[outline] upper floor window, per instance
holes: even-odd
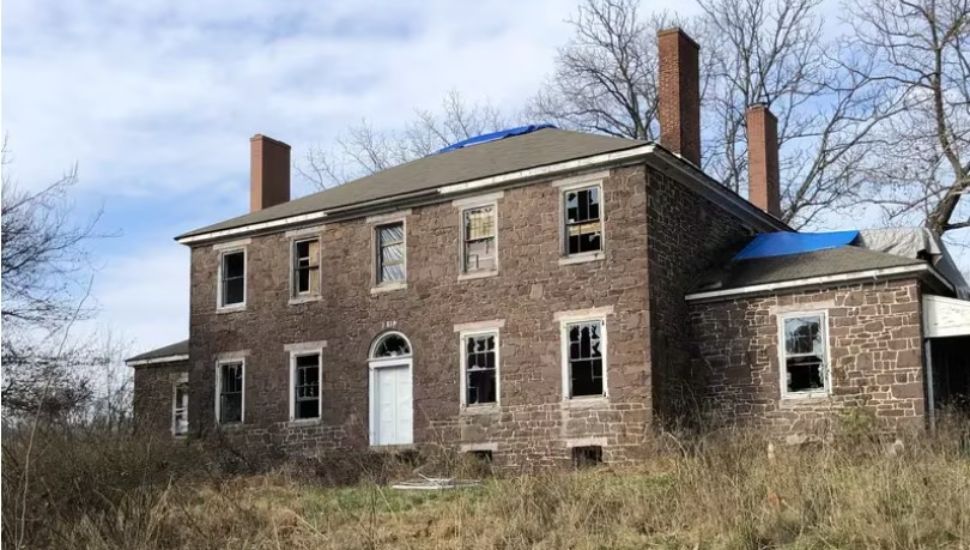
[[[565,190],[563,194],[564,230],[564,246],[566,255],[572,255],[600,251],[602,247],[601,203],[600,198],[602,188],[598,185]]]
[[[404,282],[406,274],[406,258],[404,222],[394,222],[376,227],[377,249],[377,269],[376,278],[378,284],[398,282]]]
[[[808,396],[828,393],[827,342],[826,317],[824,313],[799,313],[780,316],[782,344],[781,348],[782,382],[782,396]]]
[[[463,361],[464,401],[465,405],[488,404],[497,402],[498,336],[496,332],[473,334],[462,334],[463,352]]]
[[[568,397],[595,396],[605,395],[604,373],[605,337],[603,320],[593,320],[564,324],[564,330],[567,379],[569,386]]]
[[[235,250],[222,253],[220,269],[220,297],[219,306],[223,307],[244,305],[246,292],[246,250]]]
[[[217,421],[222,424],[242,423],[244,411],[244,362],[240,360],[222,362],[217,365],[217,374],[216,378],[217,388]]]
[[[188,432],[188,404],[189,394],[188,375],[183,373],[175,383],[173,389],[172,418],[172,431],[175,436],[184,435]]]
[[[462,269],[464,273],[492,272],[497,270],[496,210],[495,204],[466,209],[462,211]]]
[[[293,291],[295,296],[315,296],[320,294],[320,242],[318,238],[305,239],[293,242]]]
[[[320,418],[321,412],[321,354],[317,352],[296,354],[292,355],[291,378],[293,396],[291,416],[295,420]]]

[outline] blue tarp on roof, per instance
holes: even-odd
[[[858,238],[859,232],[854,230],[836,232],[814,233],[780,232],[759,234],[742,250],[732,260],[739,260],[804,253],[845,246],[850,244]]]
[[[444,153],[471,146],[515,136],[521,135],[547,128],[555,128],[550,124],[533,124],[513,128],[505,129],[490,133],[472,137],[447,146],[437,151],[437,153]]]

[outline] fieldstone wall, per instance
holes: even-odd
[[[142,434],[149,434],[155,436],[172,436],[172,417],[174,393],[174,387],[181,376],[188,372],[189,366],[188,361],[173,362],[144,365],[134,367],[133,413],[137,431]]]
[[[919,283],[914,279],[843,286],[769,296],[690,304],[691,336],[694,344],[694,370],[704,374],[704,406],[721,422],[753,423],[766,426],[775,434],[795,440],[839,428],[840,414],[851,409],[864,410],[874,416],[880,429],[895,431],[921,427],[924,421],[925,406],[922,364],[922,336]],[[832,389],[828,397],[781,398],[778,314],[819,310],[827,311]]]

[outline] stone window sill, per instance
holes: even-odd
[[[395,282],[393,283],[388,283],[379,285],[371,288],[369,292],[373,295],[382,293],[395,291],[407,289],[407,282]]]
[[[831,401],[831,394],[827,393],[814,392],[801,394],[796,393],[783,395],[780,400],[780,406],[785,407],[796,407],[800,405],[814,405],[820,403],[825,403]]]
[[[607,396],[603,395],[604,396],[583,396],[568,398],[563,401],[564,405],[569,408],[590,408],[602,406],[610,404]]]
[[[318,295],[310,295],[308,296],[301,296],[291,297],[288,302],[289,305],[296,305],[306,303],[316,302],[321,301],[322,297]]]
[[[485,278],[494,277],[498,275],[498,271],[484,271],[480,272],[475,272],[463,273],[458,276],[458,281],[472,280]]]
[[[557,263],[561,266],[579,264],[597,261],[601,261],[605,259],[605,255],[601,250],[596,252],[577,254],[561,257]]]
[[[310,426],[321,424],[321,420],[318,416],[317,418],[295,419],[289,420],[288,425],[293,427]]]
[[[218,430],[229,431],[234,431],[242,429],[244,426],[244,422],[235,422],[233,423],[221,424],[217,424]]]
[[[416,448],[414,444],[393,444],[379,445],[371,444],[370,449],[374,451],[392,453],[396,452],[409,451],[415,450]]]
[[[461,407],[460,414],[465,415],[483,415],[496,414],[500,412],[500,407],[498,403],[489,403],[487,404],[482,404],[464,405]]]
[[[246,310],[246,304],[242,304],[238,305],[225,306],[217,307],[216,312],[218,314],[226,314],[244,311]]]

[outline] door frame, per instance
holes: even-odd
[[[382,444],[377,442],[378,428],[377,415],[376,390],[377,372],[382,369],[401,367],[407,367],[410,390],[410,402],[412,418],[411,423],[411,433],[407,435],[410,441],[401,444],[413,444],[413,380],[412,357],[401,357],[377,359],[372,359],[368,361],[369,371],[369,446],[374,447],[388,446],[396,444]]]

